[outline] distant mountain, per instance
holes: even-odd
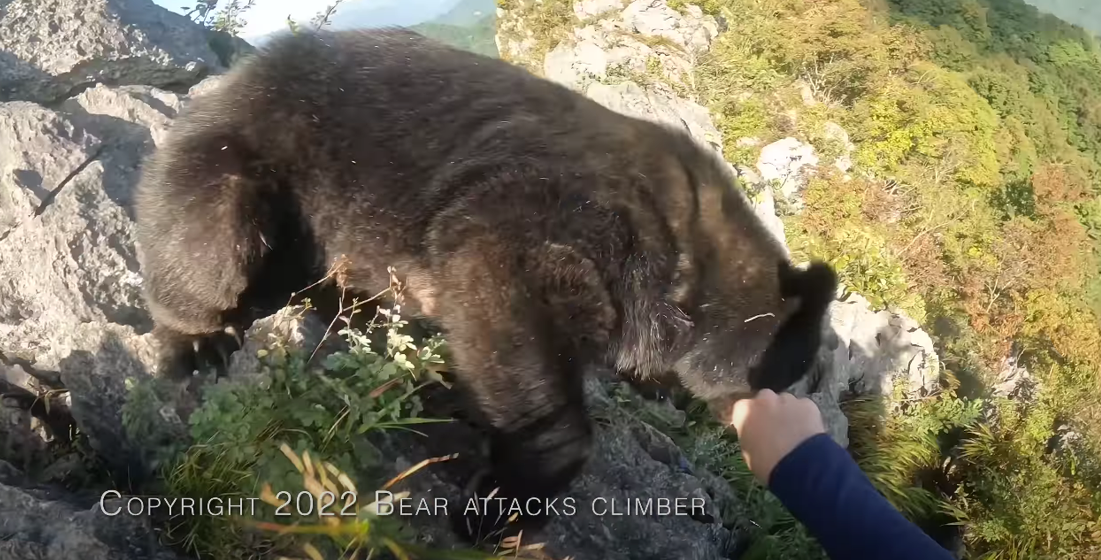
[[[472,27],[484,22],[487,16],[495,17],[496,9],[496,0],[461,0],[444,14],[432,20],[431,23],[463,27]]]
[[[341,4],[332,19],[332,29],[397,26],[408,27],[431,20],[447,13],[458,6],[458,0],[355,0]]]
[[[500,56],[494,39],[495,23],[493,16],[488,16],[473,26],[461,27],[431,22],[415,25],[410,28],[426,36],[457,48],[496,58]]]
[[[1024,0],[1029,4],[1041,10],[1072,24],[1077,25],[1097,35],[1101,35],[1101,0]]]
[[[446,16],[459,7],[460,0],[347,0],[340,5],[332,16],[329,28],[335,30],[355,28],[374,28],[396,26],[408,27],[427,22],[435,18]],[[254,46],[261,47],[277,33],[286,30],[282,29],[276,32],[244,38]],[[297,22],[303,26],[308,26],[309,22],[307,18]]]
[[[430,21],[410,26],[410,28],[424,35],[455,47],[495,58],[499,56],[494,37],[496,32],[496,0],[462,0],[444,14]]]

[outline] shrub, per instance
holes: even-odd
[[[418,418],[421,408],[416,390],[432,379],[433,371],[441,364],[442,340],[434,336],[420,343],[402,331],[406,324],[395,309],[382,309],[365,331],[345,327],[339,334],[348,342],[348,349],[328,355],[320,364],[311,363],[309,349],[293,348],[273,335],[258,355],[262,364],[261,381],[212,384],[205,388],[203,404],[189,418],[191,439],[195,442],[165,475],[169,495],[196,497],[257,496],[274,488],[294,495],[305,489],[301,470],[290,455],[301,457],[306,464],[328,465],[370,484],[381,476],[384,458],[365,435],[375,430],[402,429],[433,420]],[[300,535],[286,542],[250,531],[241,520],[203,516],[185,518],[169,532],[189,551],[217,558],[235,558],[256,547],[302,545]],[[273,509],[264,509],[258,519],[274,523]],[[400,542],[389,530],[383,530],[379,538]]]

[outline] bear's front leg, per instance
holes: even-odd
[[[548,501],[566,490],[588,459],[592,433],[584,404],[582,366],[569,349],[569,340],[555,332],[554,310],[529,287],[540,283],[525,281],[521,267],[490,237],[471,237],[447,257],[440,273],[440,319],[454,360],[459,388],[467,393],[491,433],[491,471],[474,487],[474,495],[453,506],[451,518],[460,534],[477,541],[519,529],[540,527],[547,519],[543,511]],[[511,524],[508,517],[518,513]]]

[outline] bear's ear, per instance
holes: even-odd
[[[781,261],[778,270],[780,294],[785,299],[798,299],[798,306],[779,329],[760,363],[749,374],[750,387],[755,391],[766,388],[779,392],[789,387],[803,377],[809,371],[815,360],[821,341],[824,317],[837,289],[837,277],[831,266],[817,261],[804,270],[795,269],[787,261]]]

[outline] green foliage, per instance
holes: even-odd
[[[695,402],[689,407],[685,418],[678,420],[662,415],[621,385],[617,399],[618,407],[616,413],[632,415],[639,421],[648,423],[673,439],[692,463],[720,476],[729,483],[739,499],[739,510],[722,512],[724,519],[734,520],[739,524],[733,529],[749,543],[740,558],[759,560],[827,560],[826,554],[806,530],[783,506],[777,498],[755,479],[745,462],[735,432],[728,427],[719,425],[703,403]]]
[[[805,204],[814,210],[814,216],[788,217],[785,225],[790,250],[796,260],[823,260],[832,265],[848,291],[860,293],[876,308],[892,307],[903,310],[920,321],[925,315],[923,299],[911,291],[901,262],[890,249],[882,228],[867,224],[863,217],[865,213],[861,190],[866,187],[863,182],[846,181],[834,173],[824,173],[811,179],[803,192]]]
[[[153,464],[160,464],[174,459],[185,447],[181,437],[185,431],[184,427],[170,418],[166,419],[162,413],[172,400],[169,391],[173,389],[171,384],[152,379],[137,381],[128,378],[125,382],[127,391],[127,398],[121,411],[122,425],[126,436],[135,448],[142,449]]]
[[[1055,412],[1045,403],[1030,407],[1005,399],[995,400],[991,413],[996,421],[973,425],[961,449],[962,468],[967,474],[964,483],[956,490],[954,501],[959,504],[968,527],[974,557],[997,559],[1012,558],[1062,559],[1095,558],[1101,551],[1101,526],[1098,522],[1094,495],[1085,483],[1065,477],[1061,459],[1048,455],[1048,444],[1054,434]]]
[[[666,3],[672,8],[679,11],[684,12],[688,5],[697,5],[705,14],[716,15],[720,14],[724,3],[723,0],[701,0],[697,1],[675,0],[670,0]]]
[[[753,163],[757,149],[736,145],[739,138],[752,135],[765,142],[794,134],[835,155],[817,130],[825,120],[843,123],[856,147],[852,177],[844,178],[821,168],[803,191],[805,210],[784,220],[790,246],[796,259],[820,257],[834,264],[847,287],[868,297],[873,305],[900,307],[936,334],[938,349],[956,388],[920,399],[849,403],[852,450],[877,487],[914,520],[956,519],[965,526],[964,539],[976,558],[1086,558],[1098,556],[1096,521],[1101,513],[1101,476],[1094,475],[1101,443],[1101,232],[1101,128],[1101,45],[1088,33],[1040,13],[1020,0],[722,0],[717,10],[731,27],[702,59],[696,82],[726,139],[725,153],[734,163]],[[1013,412],[986,398],[1012,342],[1031,372],[1043,372],[1041,397]],[[1072,450],[1057,456],[1046,448],[1056,423],[1072,426],[1083,434]],[[819,104],[805,107],[794,92],[808,87]],[[800,117],[786,131],[779,117],[793,107]]]
[[[921,301],[910,292],[900,263],[888,250],[885,239],[869,229],[853,227],[834,230],[829,238],[793,235],[789,244],[794,256],[801,260],[823,259],[834,267],[847,290],[863,295],[873,307],[881,309],[889,306],[904,310],[920,319],[924,317]]]
[[[214,30],[225,32],[231,35],[236,35],[245,25],[244,14],[255,5],[256,0],[228,0],[219,8],[220,0],[197,0],[196,6],[185,8],[185,14],[197,23]]]
[[[951,393],[942,393],[887,411],[885,399],[867,398],[846,402],[842,408],[850,420],[850,451],[876,488],[900,511],[913,520],[920,521],[937,515],[946,506],[932,490],[921,485],[919,477],[938,468],[940,461],[939,439],[950,431],[975,425],[981,416],[982,400],[961,400]]]
[[[738,140],[745,138],[755,138],[760,141],[771,136],[771,116],[768,108],[758,99],[747,99],[744,103],[733,102],[715,119],[716,125],[719,129],[724,139],[724,152],[728,160],[735,164],[752,166],[755,162],[755,149],[751,146],[739,145]]]
[[[431,420],[416,418],[421,409],[415,390],[431,378],[433,370],[441,363],[442,341],[434,336],[419,344],[401,330],[407,325],[397,313],[380,310],[383,321],[372,323],[365,333],[348,327],[338,333],[348,342],[348,350],[329,354],[320,365],[311,363],[308,351],[291,347],[273,335],[258,356],[262,365],[258,380],[207,385],[203,403],[189,418],[192,445],[165,477],[169,495],[194,497],[233,496],[257,496],[263,487],[296,494],[303,489],[302,474],[280,447],[284,445],[299,456],[311,456],[366,482],[378,483],[382,456],[364,435],[375,430],[402,429]],[[185,517],[172,533],[188,550],[218,558],[234,558],[256,543],[257,536],[233,518]],[[257,518],[261,521],[275,521],[273,508],[265,508]],[[371,341],[375,334],[381,334],[381,340]]]
[[[530,36],[509,36],[520,31],[507,29],[499,25],[497,34],[522,42],[529,38],[533,41],[523,54],[523,59],[514,62],[527,67],[536,74],[541,74],[543,60],[546,54],[571,33],[577,19],[573,9],[571,0],[498,0],[498,6],[510,13],[509,20],[516,22],[522,22],[524,33]],[[509,53],[502,52],[503,57]]]
[[[960,181],[978,185],[992,185],[998,181],[998,168],[994,141],[998,123],[996,115],[987,102],[975,93],[961,76],[927,63],[917,64],[901,79],[891,80],[879,91],[856,103],[848,122],[853,128],[853,140],[862,144],[856,155],[856,161],[869,170],[896,172],[903,163],[922,163],[948,159],[965,160],[970,164],[957,166],[955,172]]]

